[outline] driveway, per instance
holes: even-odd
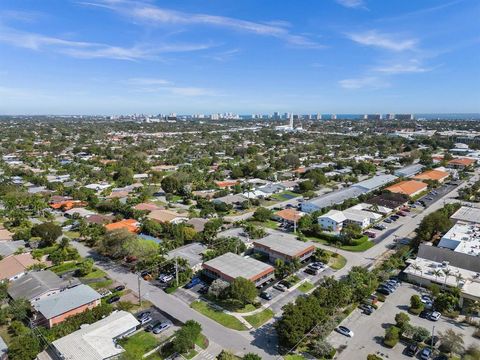
[[[336,332],[332,332],[327,340],[336,348],[346,345],[346,348],[338,354],[337,359],[341,360],[360,359],[366,359],[367,355],[375,353],[384,358],[395,359],[409,359],[403,352],[406,346],[400,342],[392,349],[385,347],[382,341],[387,327],[395,323],[394,316],[400,312],[408,312],[408,308],[410,301],[410,297],[415,294],[420,294],[417,287],[410,284],[404,283],[392,295],[388,296],[386,302],[369,316],[364,314],[357,308],[351,315],[342,322],[342,325],[347,327],[354,332],[354,338],[348,338]],[[439,321],[435,322],[409,314],[410,318],[410,323],[415,326],[421,326],[431,331],[434,325],[436,336],[439,332],[443,332],[447,329],[452,329],[456,332],[460,332],[464,335],[465,347],[478,342],[473,336],[474,328],[470,326],[466,326],[447,318],[442,317]]]

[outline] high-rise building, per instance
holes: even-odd
[[[398,120],[414,120],[414,115],[412,114],[395,114],[395,119]]]
[[[382,115],[380,114],[365,114],[363,118],[365,119],[363,120],[380,120],[382,119]]]

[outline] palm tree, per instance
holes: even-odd
[[[446,268],[447,269],[443,269],[443,273],[445,276],[444,287],[443,285],[444,289],[446,287],[446,283],[448,279],[449,275],[450,276],[452,272],[450,269]]]
[[[415,272],[416,275],[417,271],[420,271],[421,269],[422,268],[418,265],[414,263],[413,265],[412,263],[412,267]]]
[[[435,277],[437,283],[438,281],[438,277],[442,275],[443,274],[441,270],[437,269],[435,270],[433,270],[432,273]]]
[[[455,278],[457,283],[457,287],[459,287],[460,281],[464,279],[461,273],[459,272],[458,271],[455,275]]]

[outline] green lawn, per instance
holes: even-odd
[[[226,327],[236,330],[247,330],[247,328],[237,319],[234,316],[227,314],[212,307],[208,304],[202,301],[194,301],[190,306],[197,311],[206,316]]]
[[[103,271],[97,268],[94,268],[93,271],[86,275],[87,276],[82,277],[82,279],[93,279],[105,277],[108,275]]]
[[[334,270],[339,270],[343,268],[346,264],[347,262],[346,258],[339,254],[338,253],[336,257],[332,256],[330,258],[329,263],[328,265]]]
[[[304,293],[306,293],[313,289],[315,286],[311,283],[307,281],[303,283],[298,287],[298,290]]]
[[[340,246],[340,249],[353,252],[361,252],[365,251],[369,249],[375,245],[373,241],[368,240],[358,245],[353,245],[349,246],[349,245]]]
[[[51,267],[50,270],[57,274],[63,273],[69,271],[76,270],[78,267],[76,260],[71,262],[65,262],[62,264]]]
[[[318,238],[317,237],[309,236],[310,237],[306,237],[306,239],[320,244],[324,244],[329,245],[329,242],[327,240]]]
[[[268,220],[265,222],[255,221],[251,221],[252,224],[258,226],[269,228],[274,230],[278,228],[279,224],[278,222],[272,220]]]
[[[163,360],[164,358],[157,352],[154,353],[144,359],[148,360]]]
[[[80,232],[72,231],[66,231],[64,234],[71,239],[79,238],[80,236]]]
[[[108,288],[109,287],[113,284],[113,280],[109,279],[108,280],[97,282],[89,283],[88,285],[94,289],[96,290],[104,288]]]
[[[297,354],[293,355],[287,355],[283,357],[286,360],[302,360],[306,359],[302,356]]]
[[[192,350],[187,354],[185,356],[186,359],[191,359],[195,357],[198,353],[196,350]]]
[[[280,193],[271,195],[270,197],[274,199],[279,201],[283,201],[290,200],[290,196],[296,197],[300,196],[300,194],[292,192],[293,191],[285,191]],[[288,196],[285,196],[286,195]]]
[[[208,347],[208,339],[202,334],[201,333],[197,339],[196,338],[195,344],[200,347],[200,348],[205,349]]]
[[[262,311],[253,315],[243,317],[254,327],[257,328],[261,326],[273,317],[274,315],[273,311],[269,309],[266,309]]]
[[[144,354],[151,350],[155,348],[159,343],[155,336],[150,333],[142,331],[126,339],[120,341],[121,346],[124,348],[127,354],[139,359],[141,359]]]

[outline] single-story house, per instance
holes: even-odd
[[[195,242],[194,243],[188,244],[168,252],[167,257],[168,259],[181,258],[185,259],[188,263],[190,268],[195,272],[201,270],[202,266],[203,259],[202,254],[207,250],[207,246],[201,243]]]
[[[33,302],[32,304],[34,311],[34,322],[38,325],[45,326],[49,328],[64,321],[69,317],[86,311],[94,308],[100,305],[101,295],[89,286],[83,284],[74,287],[66,289],[50,296],[44,297]]]
[[[8,230],[4,228],[0,225],[0,240],[10,241],[13,240],[13,236],[14,234]]]
[[[34,259],[30,253],[21,253],[23,254],[12,255],[0,260],[0,281],[5,280],[12,281],[18,279],[23,276],[28,272],[28,268],[36,264],[40,264],[43,262]]]
[[[212,202],[217,203],[223,203],[227,205],[238,205],[242,203],[248,199],[244,196],[239,194],[234,194],[232,195],[228,195],[221,197],[213,199]]]
[[[101,225],[108,224],[114,221],[115,219],[116,218],[112,215],[94,214],[95,215],[91,215],[85,218],[86,222],[92,224],[97,224]]]
[[[305,215],[304,213],[292,208],[288,208],[275,212],[274,216],[275,218],[290,224],[298,223],[298,222],[301,218],[301,217]]]
[[[15,241],[7,241],[1,240],[0,243],[0,255],[3,259],[4,258],[14,254],[20,249],[25,248],[26,244],[25,241],[21,240]]]
[[[209,221],[208,219],[200,218],[190,218],[186,223],[192,226],[196,230],[194,231],[200,232],[204,230],[205,224]]]
[[[86,218],[96,214],[94,211],[91,211],[84,208],[74,208],[64,212],[64,216],[67,217],[71,218],[76,216],[80,218]]]
[[[78,360],[104,360],[117,358],[125,351],[118,343],[119,339],[126,337],[134,333],[140,324],[137,320],[131,313],[124,311],[115,311],[108,316],[90,325],[81,327],[80,329],[72,333],[52,342],[51,347],[38,355],[37,360],[55,360],[59,359]]]
[[[155,210],[151,212],[146,216],[150,219],[156,221],[160,223],[171,223],[178,224],[176,223],[186,222],[189,218],[186,216],[170,210]]]
[[[107,231],[111,231],[119,229],[125,229],[129,231],[129,232],[136,233],[140,230],[139,225],[140,225],[138,221],[134,219],[125,219],[114,223],[107,224],[106,223],[105,228]]]
[[[164,208],[156,204],[152,203],[141,203],[134,206],[134,210],[145,211],[151,212],[151,211],[164,209]]]
[[[450,160],[447,164],[447,167],[452,168],[458,169],[462,169],[472,166],[476,163],[476,160],[468,158],[458,158]]]
[[[11,283],[7,291],[10,297],[15,300],[21,299],[25,299],[31,302],[40,300],[41,299],[58,293],[63,290],[80,284],[79,280],[74,280],[68,281],[61,278],[50,270],[46,270],[44,271],[32,271],[19,279],[12,282]]]

